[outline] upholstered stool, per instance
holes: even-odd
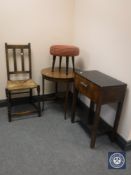
[[[61,68],[62,57],[66,57],[66,74],[68,74],[68,70],[69,58],[70,57],[72,58],[73,70],[74,72],[75,68],[74,61],[74,57],[79,55],[79,48],[75,46],[67,45],[54,45],[50,47],[50,54],[53,55],[52,71],[53,72],[54,70],[55,62],[57,55],[59,58],[59,70],[60,72]]]

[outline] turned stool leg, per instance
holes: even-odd
[[[60,56],[59,65],[59,70],[60,72],[61,68],[62,56]]]
[[[54,68],[56,57],[57,56],[53,56],[53,60],[52,67],[52,72],[54,72]]]
[[[67,55],[66,60],[66,73],[68,76],[68,67],[69,61],[69,57]]]
[[[74,60],[74,56],[72,56],[72,61],[73,69],[73,73],[75,71],[75,67]]]

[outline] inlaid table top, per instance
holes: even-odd
[[[52,73],[52,68],[44,68],[46,69],[42,69],[41,72],[42,76],[46,77],[44,78],[49,78],[59,80],[64,80],[62,81],[66,80],[64,81],[69,80],[73,80],[74,78],[74,74],[73,69],[70,68],[68,74],[66,74],[65,68],[61,68],[60,72],[59,69],[60,68],[55,68],[53,72]]]

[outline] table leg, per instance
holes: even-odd
[[[38,115],[40,118],[41,114],[41,110],[40,99],[40,86],[38,84],[37,88],[38,100]]]
[[[44,85],[45,87],[44,76],[42,76],[42,112],[44,109],[44,99],[45,101],[44,96],[44,90],[45,89]]]
[[[118,103],[117,108],[115,119],[113,129],[111,140],[114,141],[115,141],[115,139],[118,127],[120,119],[121,111],[122,111],[123,101],[122,101]]]
[[[95,104],[91,99],[90,104],[89,113],[88,118],[88,122],[89,124],[93,124],[93,120],[94,116],[93,118],[94,112],[94,108]]]
[[[100,116],[101,104],[97,104],[96,109],[94,121],[93,127],[91,133],[91,142],[90,147],[93,148],[95,147],[96,136],[99,123],[100,119]]]
[[[68,100],[69,91],[69,87],[70,83],[68,82],[67,81],[66,92],[65,99],[64,110],[64,114],[65,114],[64,118],[66,119],[67,106]]]
[[[58,82],[55,82],[55,92],[57,96],[58,90]]]
[[[76,106],[78,94],[78,92],[77,90],[74,85],[73,90],[73,97],[72,110],[71,122],[74,123],[75,118]]]

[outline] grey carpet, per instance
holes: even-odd
[[[121,151],[119,147],[115,144],[111,143],[107,136],[102,136],[97,138],[96,144],[96,148],[92,150],[89,146],[90,140],[89,136],[83,130],[78,123],[71,124],[69,117],[65,122],[64,118],[62,104],[58,104],[53,102],[48,102],[50,103],[46,103],[45,111],[43,113],[41,118],[35,116],[33,117],[28,117],[8,123],[7,118],[7,108],[0,108],[0,175],[68,175],[100,175],[104,174],[108,175],[127,175],[131,174],[131,152],[127,152],[127,166],[126,170],[109,170],[108,167],[107,156],[109,151]]]

